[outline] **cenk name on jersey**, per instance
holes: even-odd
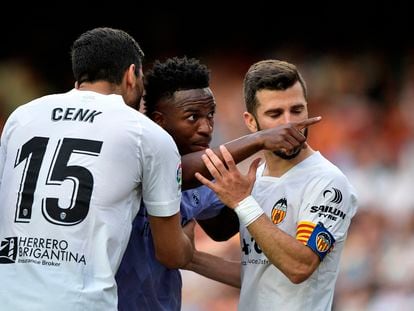
[[[80,121],[93,123],[95,117],[102,113],[101,111],[92,110],[79,108],[55,108],[52,112],[51,119],[54,121]]]

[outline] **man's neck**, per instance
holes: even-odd
[[[106,95],[113,94],[121,94],[119,86],[116,85],[112,83],[105,81],[98,81],[96,82],[83,82],[79,85],[75,83],[75,88],[81,91],[91,91],[102,94]]]

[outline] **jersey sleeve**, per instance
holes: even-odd
[[[0,145],[0,188],[1,186],[3,173],[5,162],[5,158],[6,153],[5,146],[4,131],[1,136]]]
[[[173,215],[179,211],[181,198],[181,158],[175,143],[169,134],[154,123],[153,127],[144,132],[142,147],[142,154],[143,184],[142,182],[143,200],[149,214],[153,216],[165,217]]]
[[[323,259],[323,253],[328,253],[336,241],[344,240],[346,236],[351,220],[356,211],[356,207],[357,201],[355,192],[344,175],[332,173],[326,176],[322,176],[317,180],[310,182],[304,193],[304,198],[299,213],[296,238],[310,247]],[[318,253],[321,249],[322,253]]]
[[[211,189],[206,186],[200,186],[199,189],[202,198],[204,202],[202,207],[201,208],[201,209],[197,215],[195,215],[195,218],[199,220],[203,220],[212,218],[220,214],[221,211],[225,206],[219,199],[217,195]]]
[[[6,159],[7,151],[7,146],[9,138],[14,129],[18,126],[17,118],[15,117],[16,113],[19,109],[18,107],[9,117],[4,125],[0,140],[0,187],[2,183],[2,182]]]

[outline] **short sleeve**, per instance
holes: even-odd
[[[3,173],[5,162],[6,149],[5,148],[5,142],[3,141],[3,137],[4,135],[1,136],[0,145],[0,185],[1,187]]]
[[[166,217],[176,214],[179,210],[181,198],[181,158],[175,143],[170,135],[160,127],[154,123],[151,127],[144,130],[142,139],[141,150],[143,177],[142,182],[143,200],[147,208],[148,214],[153,216]]]

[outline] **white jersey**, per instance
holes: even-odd
[[[335,285],[339,270],[339,261],[350,222],[357,209],[355,192],[345,176],[341,173],[339,169],[322,156],[318,151],[295,166],[279,178],[267,176],[262,176],[264,165],[259,167],[256,180],[252,194],[267,215],[278,228],[306,244],[313,229],[320,221],[336,241],[332,250],[328,253],[314,273],[307,280],[300,284],[294,284],[268,260],[245,227],[240,227],[240,235],[242,251],[242,282],[239,306],[239,310],[247,311],[278,310],[310,310],[314,311],[325,310],[331,310]]]
[[[144,115],[127,106],[120,95],[104,95],[88,91],[73,90],[66,93],[42,97],[18,108],[7,121],[2,134],[0,152],[0,225],[0,301],[2,310],[69,310],[117,310],[117,290],[114,277],[130,236],[132,222],[139,209],[142,198],[150,215],[171,216],[179,211],[181,195],[181,160],[176,146],[170,135]]]

